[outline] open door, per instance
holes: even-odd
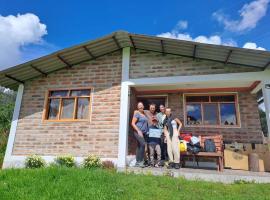
[[[137,96],[137,102],[142,102],[144,104],[145,110],[149,110],[149,105],[152,103],[156,104],[156,111],[159,112],[160,112],[159,107],[161,104],[165,106],[166,106],[167,100],[167,96]]]

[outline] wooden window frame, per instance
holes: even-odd
[[[241,128],[240,111],[238,99],[238,93],[236,92],[217,92],[213,93],[184,93],[183,96],[183,103],[184,119],[184,123],[185,127],[194,127],[194,128],[198,127],[205,128]],[[236,125],[222,125],[221,122],[220,108],[220,104],[225,104],[228,103],[234,103],[236,115]],[[203,109],[203,103],[212,104],[210,103],[217,104],[218,108],[217,113],[218,111],[218,120],[219,124],[217,125],[207,125],[203,124],[204,122],[203,116],[204,118]],[[187,122],[187,113],[186,106],[191,104],[200,104],[201,106],[201,110],[202,124],[196,125],[188,125]],[[186,97],[189,96],[209,96],[209,102],[193,102],[187,103],[186,101]],[[235,101],[227,102],[220,101],[218,102],[211,102],[211,96],[231,96],[229,95],[234,95]]]
[[[45,101],[43,111],[43,122],[90,122],[91,120],[92,103],[93,93],[93,87],[82,87],[80,88],[70,88],[52,89],[48,89],[45,93]],[[78,98],[89,98],[89,115],[88,119],[76,119],[77,109]],[[63,105],[63,99],[74,99],[74,105],[73,114],[73,118],[71,119],[61,119],[60,117],[62,113],[63,108],[62,103]],[[57,119],[48,119],[49,111],[49,105],[50,99],[60,99],[58,115],[57,114]],[[75,91],[73,90],[90,90],[90,95],[88,96],[69,96],[71,95],[71,91]],[[68,92],[68,96],[62,97],[51,97],[49,96],[51,92],[58,91],[64,91],[67,90]]]

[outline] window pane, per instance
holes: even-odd
[[[187,96],[186,98],[186,102],[209,102],[209,96]]]
[[[66,97],[68,95],[68,91],[66,90],[62,90],[58,91],[51,91],[50,94],[51,97]]]
[[[224,104],[220,104],[220,108],[221,120],[222,125],[235,125],[237,124],[236,115],[235,104],[231,103],[228,103]]]
[[[50,99],[49,104],[48,119],[57,119],[59,110],[60,99]]]
[[[77,119],[88,119],[89,117],[89,98],[78,98],[78,102],[77,106],[78,104],[77,115]]]
[[[72,90],[71,92],[71,96],[90,96],[90,90],[88,89],[84,89],[86,90]]]
[[[201,124],[202,120],[201,113],[201,105],[199,104],[191,104],[186,106],[187,114],[187,118],[186,116],[187,122],[187,124],[190,125],[194,125]]]
[[[233,95],[226,95],[224,96],[211,96],[211,102],[234,102],[235,100],[235,96]]]
[[[217,104],[203,104],[203,108],[204,124],[207,125],[217,125],[218,123],[218,118],[217,114],[218,108]]]
[[[74,103],[75,99],[64,99],[61,101],[63,101],[61,117],[61,119],[72,119],[73,117],[74,107]]]

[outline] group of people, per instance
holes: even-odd
[[[171,108],[165,108],[164,104],[159,106],[160,113],[156,113],[156,104],[149,104],[149,110],[144,110],[144,106],[142,102],[138,102],[137,106],[137,110],[134,111],[134,113],[131,124],[134,130],[134,135],[138,143],[136,151],[136,167],[145,167],[150,165],[154,167],[159,167],[164,165],[161,162],[162,157],[168,157],[168,168],[171,169],[173,168],[178,169],[180,168],[180,161],[179,140],[178,136],[181,128],[182,128],[182,124],[180,120],[172,114]]]

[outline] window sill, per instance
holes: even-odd
[[[90,120],[89,119],[85,120],[75,120],[69,119],[71,120],[68,119],[66,120],[43,120],[44,123],[49,122],[61,122],[59,123],[64,122],[90,122]]]
[[[237,128],[241,128],[241,127],[240,125],[228,126],[213,125],[186,125],[183,127],[192,128],[215,128],[228,129]]]

